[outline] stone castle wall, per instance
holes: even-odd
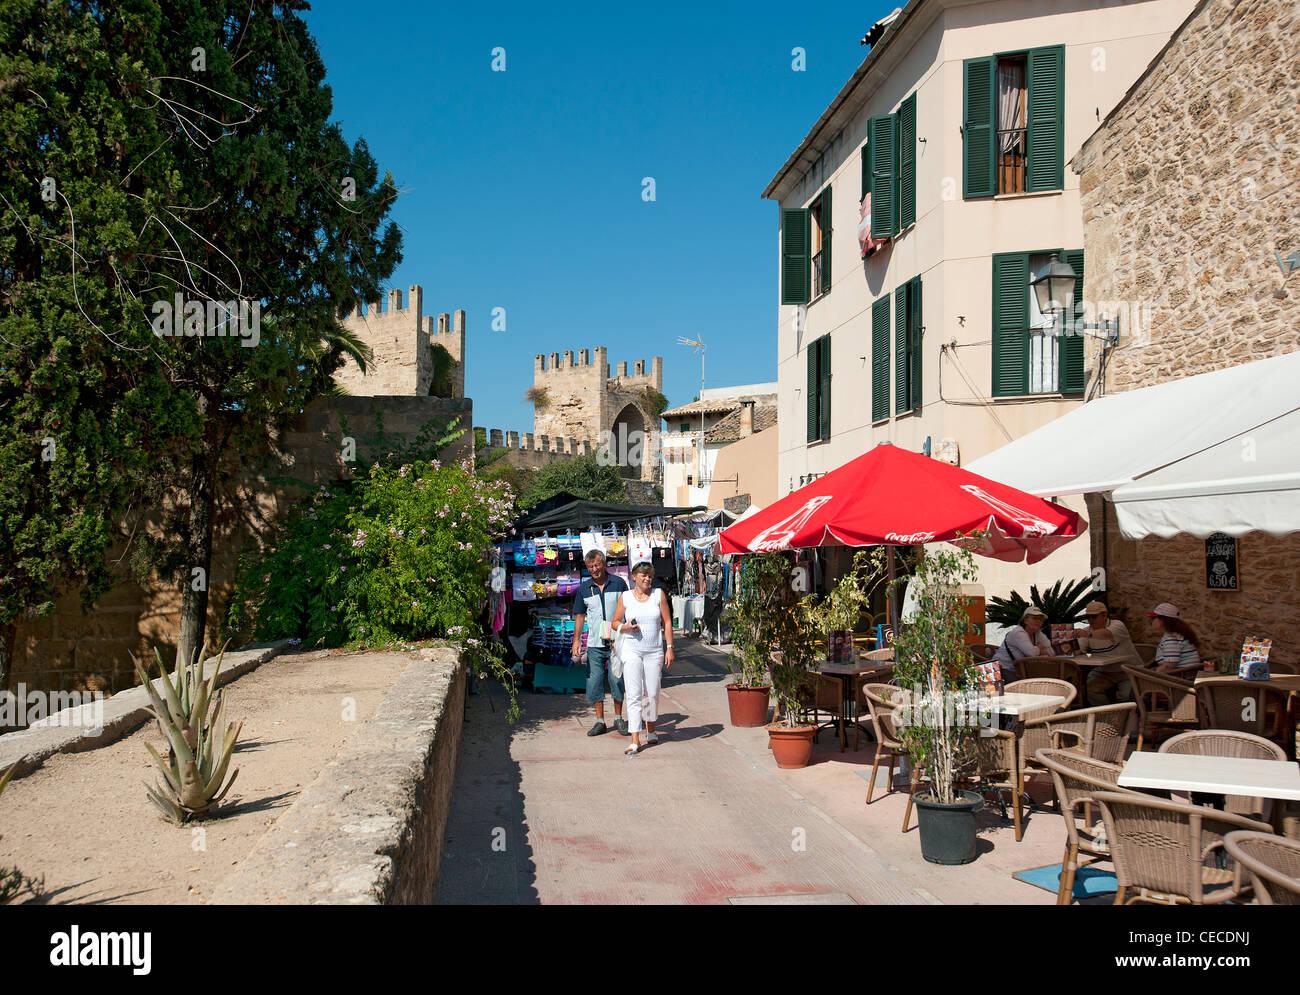
[[[1076,156],[1085,228],[1085,299],[1120,315],[1120,340],[1105,363],[1105,392],[1128,390],[1300,350],[1300,273],[1285,275],[1277,259],[1300,250],[1300,185],[1296,181],[1300,128],[1294,76],[1300,61],[1300,16],[1295,5],[1252,0],[1206,0],[1173,37],[1164,53]],[[1246,634],[1272,635],[1277,659],[1300,663],[1300,535],[1276,538],[1254,532],[1240,539],[1240,591],[1207,590],[1204,575],[1204,540],[1186,535],[1130,541],[1121,537],[1110,505],[1103,528],[1097,498],[1089,498],[1093,563],[1106,566],[1111,603],[1127,611],[1134,634],[1148,635],[1142,615],[1161,601],[1173,602],[1214,653],[1235,652]],[[1093,391],[1099,372],[1099,342],[1087,341],[1088,385]],[[1161,440],[1143,438],[1138,430],[1132,444],[1158,446]]]
[[[431,346],[442,345],[457,363],[452,373],[450,397],[465,397],[465,312],[459,309],[452,314],[426,315],[422,313],[422,287],[410,285],[405,306],[401,289],[390,289],[387,294],[387,310],[381,310],[379,302],[368,303],[366,313],[353,312],[343,319],[344,326],[358,336],[372,350],[373,358],[364,374],[351,362],[335,374],[335,382],[352,394],[363,396],[381,395],[424,396],[431,392],[433,371]]]
[[[466,433],[439,454],[443,460],[473,458],[472,405],[468,399],[379,396],[375,397],[322,397],[313,402],[297,423],[279,439],[283,458],[243,478],[240,489],[253,492],[261,522],[229,522],[229,516],[219,516],[209,580],[208,641],[215,642],[225,620],[241,551],[256,547],[255,530],[285,510],[301,490],[269,478],[291,478],[311,488],[342,477],[348,469],[342,459],[343,423],[356,443],[357,462],[351,465],[352,472],[364,472],[365,459],[379,454],[374,436],[381,419],[385,435],[412,437],[429,421],[459,419]],[[135,685],[130,653],[150,661],[156,645],[170,664],[179,623],[183,589],[178,585],[146,590],[124,574],[90,614],[83,614],[75,593],[61,598],[51,616],[19,624],[10,685],[24,684],[29,691],[103,690],[110,693]]]

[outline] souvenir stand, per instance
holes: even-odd
[[[655,569],[655,583],[671,595],[703,593],[703,580],[695,576],[689,550],[690,539],[709,536],[711,545],[717,527],[706,517],[692,519],[702,508],[660,507],[591,502],[563,495],[570,500],[535,509],[514,524],[515,539],[498,545],[493,552],[493,584],[500,607],[493,615],[493,624],[507,636],[518,670],[531,677],[534,691],[578,691],[586,688],[586,669],[570,655],[575,626],[571,602],[586,574],[585,554],[594,548],[604,552],[610,573],[630,582],[629,571],[637,562],[651,562]],[[578,638],[585,649],[586,632]]]

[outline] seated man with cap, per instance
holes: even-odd
[[[1052,656],[1053,652],[1051,644],[1043,630],[1047,617],[1043,611],[1031,605],[1022,615],[1020,624],[1008,630],[1003,642],[991,659],[999,664],[1004,682],[1016,680],[1019,676],[1016,666],[1016,660],[1030,656]]]
[[[1081,652],[1123,657],[1114,663],[1092,668],[1087,677],[1087,702],[1089,706],[1098,706],[1131,699],[1132,694],[1130,681],[1122,669],[1123,665],[1141,666],[1141,660],[1132,642],[1129,631],[1123,622],[1109,617],[1107,605],[1099,601],[1091,601],[1084,610],[1089,626],[1074,629],[1074,635]]]

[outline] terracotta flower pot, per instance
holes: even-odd
[[[775,722],[766,726],[769,733],[769,745],[779,768],[794,769],[805,767],[810,763],[816,726],[807,726],[789,727]]]
[[[752,687],[730,684],[726,686],[731,725],[737,727],[760,727],[767,724],[770,694],[770,686],[760,686]]]

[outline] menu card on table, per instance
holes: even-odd
[[[1271,650],[1271,638],[1265,638],[1254,636],[1250,636],[1245,639],[1241,655],[1238,674],[1240,678],[1251,680],[1267,680],[1271,677],[1268,662],[1269,654]]]

